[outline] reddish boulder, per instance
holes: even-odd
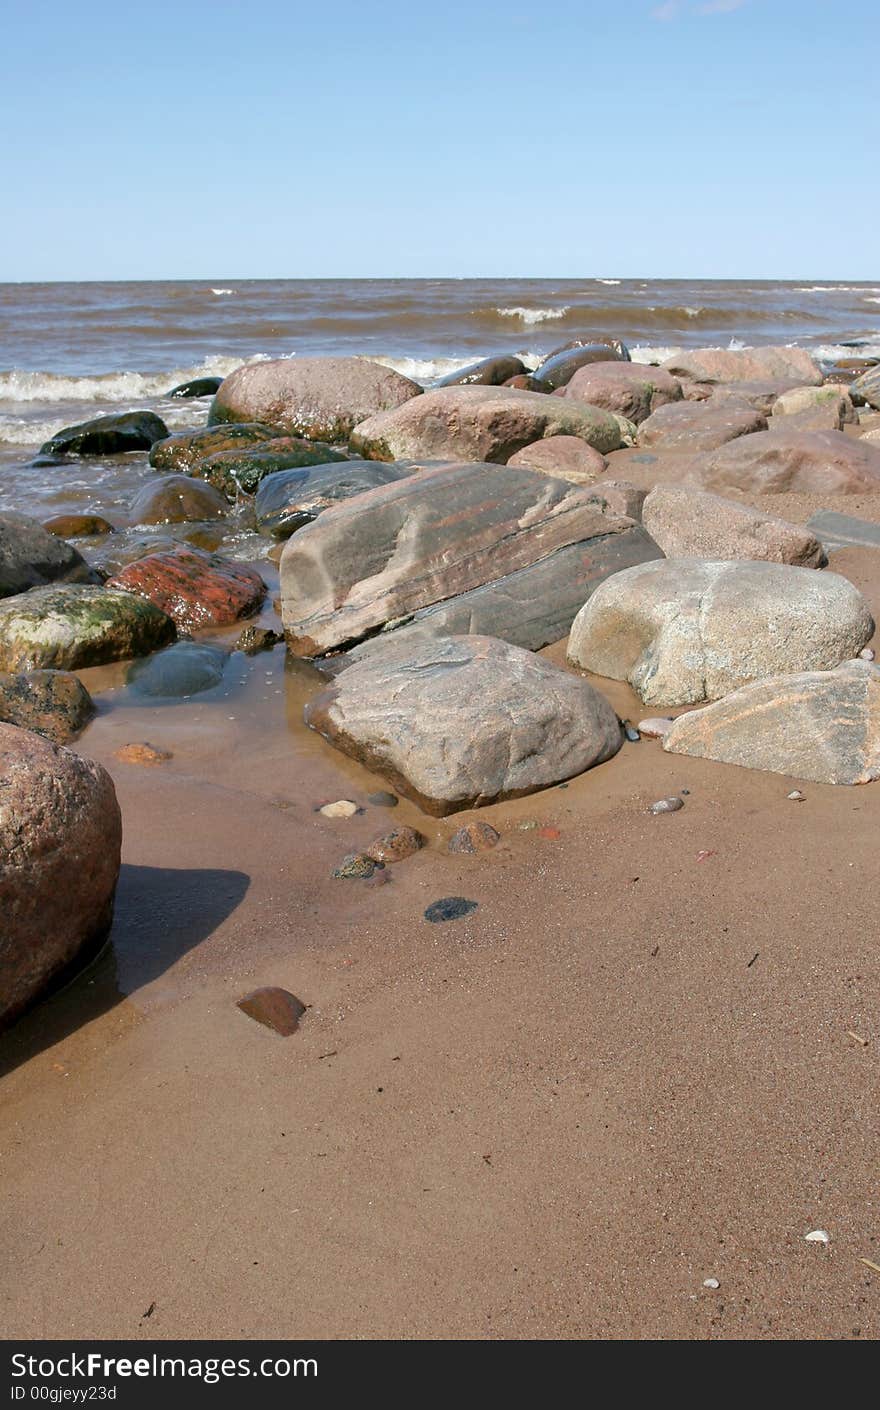
[[[560,435],[537,441],[525,447],[509,458],[508,465],[525,468],[574,483],[592,484],[598,476],[603,475],[608,465],[604,456],[585,441],[576,436]]]
[[[732,400],[715,403],[714,399],[709,402],[683,401],[679,403],[662,405],[642,423],[639,432],[639,445],[645,447],[661,447],[665,450],[697,451],[713,449],[739,437],[766,429],[768,423],[761,414],[749,406]]]
[[[565,393],[568,398],[579,400],[623,416],[637,424],[646,420],[657,408],[669,403],[680,402],[683,396],[679,381],[661,368],[619,361],[593,362],[577,370],[566,385]]]
[[[180,629],[190,630],[231,624],[256,612],[265,597],[267,585],[254,569],[199,550],[181,548],[171,552],[149,555],[129,565],[108,582],[107,586],[136,594],[147,599],[167,613]]]
[[[748,493],[773,493],[800,492],[818,494],[839,493],[848,494],[880,492],[880,447],[833,430],[820,432],[788,431],[783,427],[760,432],[737,439],[692,464],[688,473],[688,479],[704,488],[722,492],[735,488]]]
[[[334,442],[345,441],[360,421],[398,407],[423,392],[421,386],[388,367],[360,357],[300,357],[252,363],[239,368],[224,380],[212,403],[208,422],[213,425],[229,422],[261,422],[282,428],[285,432],[314,440]]]

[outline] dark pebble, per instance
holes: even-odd
[[[368,795],[367,802],[375,807],[392,808],[397,806],[399,801],[396,795],[390,792],[382,791]]]
[[[425,918],[432,923],[441,923],[457,919],[469,914],[477,909],[478,903],[461,897],[447,897],[439,900],[428,906],[424,913]]]
[[[637,728],[628,720],[622,720],[622,724],[626,738],[629,742],[639,742],[641,736]]]
[[[280,987],[266,986],[250,992],[237,1001],[237,1006],[251,1018],[282,1036],[289,1036],[297,1031],[299,1020],[306,1011],[305,1006],[297,997]]]

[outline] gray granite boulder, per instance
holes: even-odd
[[[774,379],[793,380],[802,385],[820,385],[823,379],[821,370],[808,352],[802,348],[783,346],[766,346],[736,350],[728,350],[716,348],[681,350],[666,360],[661,366],[674,376],[686,378],[703,383],[727,383]]]
[[[759,560],[816,568],[826,566],[827,558],[820,542],[811,531],[749,507],[688,486],[658,485],[649,493],[642,506],[642,524],[667,557],[695,557],[709,559],[736,559]]]
[[[785,775],[791,778],[829,784],[859,784],[880,779],[880,670],[866,661],[848,661],[833,670],[775,676],[735,691],[720,701],[679,717],[663,738],[663,748],[669,752]]]
[[[421,386],[389,368],[360,357],[298,357],[253,363],[242,366],[224,380],[212,403],[208,421],[213,425],[228,422],[265,422],[293,435],[334,443],[345,441],[359,422],[397,407],[422,394]]]
[[[506,463],[514,453],[538,440],[557,435],[578,436],[603,454],[620,447],[627,432],[614,414],[565,398],[501,387],[452,387],[429,392],[393,411],[370,418],[358,426],[351,439],[352,450],[366,458],[384,460],[428,458]]]
[[[628,681],[644,702],[653,706],[677,706],[717,699],[753,681],[798,670],[827,670],[858,654],[872,636],[875,627],[866,600],[848,580],[836,574],[772,563],[715,561],[682,558],[648,563],[623,571],[599,586],[575,619],[568,643],[569,662],[596,674]]]
[[[516,467],[466,463],[424,470],[341,503],[293,535],[281,559],[281,612],[289,648],[297,655],[314,656],[351,645],[388,624],[501,579],[573,545],[596,543],[602,562],[607,561],[606,539],[618,535],[634,536],[632,521],[608,513],[587,489]],[[659,551],[639,530],[646,557]]]
[[[121,851],[121,817],[112,781],[104,768],[27,730],[0,723],[0,1003],[0,1025],[8,1024],[40,996],[50,982],[80,957],[101,943],[110,929]]]
[[[306,708],[306,722],[337,747],[384,777],[394,788],[436,816],[530,793],[574,776],[614,755],[621,746],[621,727],[613,708],[595,688],[531,653],[485,636],[450,636],[419,643],[392,640],[351,666]]]
[[[12,512],[0,513],[0,598],[23,592],[30,588],[57,581],[88,584],[100,582],[98,576],[72,545],[48,531],[32,518]]]

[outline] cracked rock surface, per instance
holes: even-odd
[[[617,574],[599,586],[573,622],[567,653],[570,663],[600,675],[628,681],[644,702],[655,707],[695,704],[718,699],[754,681],[795,671],[832,669],[861,650],[873,634],[873,620],[865,599],[847,579],[832,573],[774,563],[677,558],[642,564]]]

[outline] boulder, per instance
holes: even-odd
[[[30,588],[53,582],[96,583],[101,580],[75,548],[48,531],[32,518],[12,512],[0,513],[0,598],[22,593]]]
[[[826,549],[835,549],[853,546],[859,547],[880,548],[880,524],[868,521],[834,511],[819,511],[810,518],[806,528],[813,530],[821,540]]]
[[[849,384],[849,394],[855,405],[867,404],[875,410],[880,410],[880,363],[864,371]]]
[[[121,855],[121,817],[112,781],[104,768],[27,730],[8,724],[0,725],[0,1024],[7,1025],[44,992],[48,985],[78,960],[94,952],[109,932]]]
[[[88,456],[112,455],[141,450],[149,450],[154,443],[168,436],[168,428],[160,418],[151,412],[139,411],[100,417],[63,429],[41,446],[40,455],[74,454]]]
[[[623,439],[620,423],[611,413],[563,398],[550,398],[543,394],[496,387],[453,387],[429,392],[405,405],[362,422],[350,439],[353,451],[369,459],[389,460],[415,458],[451,459],[504,463],[521,448],[543,438],[558,435],[578,436],[603,454],[621,446]]]
[[[836,669],[775,676],[735,691],[723,700],[678,718],[664,737],[662,747],[670,753],[703,758],[819,783],[858,784],[880,779],[880,670],[866,661],[847,661]]]
[[[45,668],[73,670],[143,655],[175,639],[175,622],[155,605],[129,593],[97,586],[58,584],[39,588],[0,601],[0,670],[23,671]]]
[[[690,384],[704,387],[716,406],[723,402],[730,401],[750,406],[763,416],[769,417],[778,398],[786,392],[792,390],[798,386],[797,382],[791,379],[778,379],[768,378],[722,384]],[[683,388],[687,388],[689,383],[683,382]]]
[[[390,622],[497,581],[571,546],[634,530],[631,521],[608,515],[588,490],[520,468],[465,463],[424,470],[341,503],[298,532],[287,544],[281,560],[282,619],[289,648],[298,656],[315,656],[354,643]]]
[[[236,500],[240,494],[255,495],[265,478],[279,471],[342,463],[349,459],[346,455],[328,445],[294,437],[280,437],[245,450],[224,450],[208,456],[192,469],[191,473],[207,481],[230,501]]]
[[[614,710],[594,688],[527,651],[485,636],[451,636],[418,644],[391,640],[343,672],[331,686],[306,707],[306,722],[339,748],[391,782],[395,790],[416,801],[425,811],[438,816],[526,794],[570,778],[611,757],[621,746],[621,728]]]
[[[19,673],[0,672],[0,721],[33,731],[58,744],[65,744],[78,735],[95,713],[95,707],[90,695],[76,675],[62,670],[35,670]]]
[[[600,479],[592,483],[593,493],[601,496],[612,513],[629,518],[637,522],[641,521],[642,509],[648,491],[625,480],[609,479]]]
[[[64,514],[51,517],[43,522],[42,528],[59,538],[66,539],[77,537],[100,537],[115,532],[114,526],[102,516],[90,514]]]
[[[880,491],[880,448],[837,431],[808,432],[780,427],[773,431],[763,431],[741,437],[694,462],[688,471],[688,479],[704,488],[719,491],[734,489],[754,494],[796,492],[819,494],[840,494],[875,493]]]
[[[409,463],[392,464],[370,461],[350,460],[340,464],[322,465],[310,468],[283,470],[266,477],[259,486],[255,503],[255,518],[259,532],[283,539],[314,519],[329,506],[379,486],[395,482],[413,473],[417,467]]]
[[[187,399],[214,396],[222,383],[222,377],[208,376],[187,381],[172,388],[165,396],[170,399]]]
[[[717,402],[713,399],[707,402],[684,401],[662,405],[640,425],[638,437],[640,446],[694,452],[714,449],[728,442],[767,428],[767,421],[761,413],[747,405],[733,400]]]
[[[714,561],[683,558],[643,564],[618,573],[598,588],[575,619],[568,643],[569,662],[597,674],[627,681],[647,705],[679,706],[717,699],[753,681],[796,670],[827,670],[858,654],[873,634],[874,626],[867,603],[854,586],[840,575],[773,563]]]
[[[518,357],[502,356],[496,356],[483,359],[449,374],[433,384],[434,388],[450,386],[477,385],[500,385],[508,383],[511,378],[523,376],[527,373],[525,366]]]
[[[213,425],[229,422],[266,422],[288,433],[317,441],[345,442],[355,426],[369,418],[398,407],[423,393],[420,386],[392,369],[360,357],[310,358],[297,357],[252,363],[239,368],[224,380],[210,408],[209,423]]]
[[[661,366],[674,376],[705,383],[726,383],[767,379],[794,379],[802,385],[820,385],[823,379],[820,368],[805,349],[785,346],[767,346],[737,350],[726,350],[716,348],[681,350],[664,362]]]
[[[108,581],[107,587],[120,590],[146,599],[171,617],[179,629],[189,631],[202,628],[228,625],[256,613],[265,596],[266,586],[261,576],[252,568],[197,549],[180,547],[173,551],[148,555],[127,566]]]
[[[171,474],[146,484],[135,497],[130,509],[130,519],[137,524],[160,524],[207,521],[225,516],[228,506],[224,497],[210,485],[201,483],[187,475]]]
[[[605,362],[611,360],[630,361],[629,351],[623,343],[615,339],[595,339],[587,341],[574,340],[560,348],[553,350],[534,371],[533,376],[542,383],[546,390],[552,391],[564,387],[579,369],[592,363]]]
[[[510,457],[507,464],[525,468],[577,484],[591,484],[606,471],[607,465],[604,456],[585,441],[576,436],[557,435],[531,443]]]
[[[810,531],[749,507],[688,486],[658,485],[647,496],[642,507],[642,524],[668,558],[689,557],[736,560],[758,560],[816,568],[825,567],[827,558],[821,543]]]
[[[815,429],[841,429],[844,424],[857,423],[858,417],[849,394],[841,386],[827,383],[820,386],[810,386],[793,388],[782,393],[775,399],[772,410],[774,417],[800,416],[825,413],[828,418],[827,427],[816,426]]]
[[[180,641],[129,668],[126,680],[137,695],[161,699],[184,699],[213,688],[220,684],[230,654],[226,650],[202,642]]]
[[[176,433],[155,444],[150,453],[150,465],[157,470],[191,474],[203,460],[216,453],[232,449],[241,451],[244,447],[258,445],[277,438],[278,433],[275,428],[258,423],[244,423],[235,425],[203,428],[196,431]]]
[[[565,394],[570,399],[576,399],[618,414],[637,424],[644,421],[659,407],[682,401],[682,391],[679,381],[661,369],[617,360],[594,362],[578,369],[567,383]]]

